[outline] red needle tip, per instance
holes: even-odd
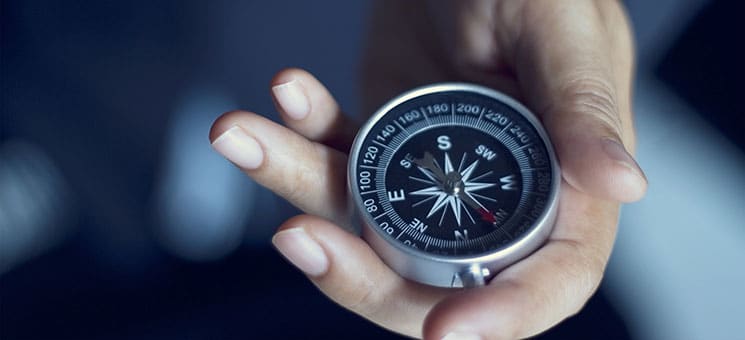
[[[496,223],[496,219],[492,213],[486,209],[482,208],[480,208],[479,211],[478,211],[481,216],[482,220],[483,220],[490,223]]]

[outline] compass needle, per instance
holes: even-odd
[[[434,174],[421,166],[417,168],[434,183],[436,182],[440,182],[440,180],[434,176]]]
[[[454,171],[454,169],[448,153],[445,153],[445,165],[444,174],[446,175]]]
[[[359,132],[350,152],[348,183],[355,206],[363,222],[362,236],[388,265],[404,277],[431,285],[449,287],[453,285],[484,283],[506,266],[528,255],[544,242],[553,225],[559,181],[559,171],[551,145],[546,134],[534,116],[524,107],[505,95],[483,87],[467,84],[436,84],[403,94],[382,107]]]

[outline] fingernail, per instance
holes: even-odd
[[[631,170],[646,181],[646,176],[632,156],[631,156],[621,144],[614,140],[610,139],[604,139],[602,143],[604,152],[612,159],[616,161],[625,166]]]
[[[298,120],[304,119],[310,113],[310,102],[298,80],[293,79],[291,81],[271,87],[277,101],[281,107],[289,117]]]
[[[319,276],[325,273],[328,269],[328,260],[321,246],[315,241],[301,228],[294,228],[281,231],[274,235],[272,239],[273,244],[285,258],[302,271],[308,275],[313,276]]]
[[[481,338],[479,335],[470,333],[452,332],[446,335],[441,339],[444,340],[480,340]]]
[[[240,167],[246,169],[255,169],[260,166],[263,160],[263,152],[258,142],[253,138],[247,135],[243,129],[238,126],[234,126],[224,132],[212,142],[212,147],[226,158]]]

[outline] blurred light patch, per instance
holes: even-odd
[[[227,161],[211,149],[208,137],[208,130],[217,114],[237,107],[230,99],[205,91],[190,94],[172,117],[165,143],[163,162],[156,188],[155,201],[156,233],[161,244],[172,253],[183,258],[198,261],[216,260],[232,252],[241,244],[247,219],[252,214],[256,185]]]
[[[0,274],[8,271],[17,265],[41,253],[62,240],[71,230],[69,219],[72,215],[72,202],[70,189],[52,160],[39,147],[21,140],[11,140],[0,145]]]
[[[639,83],[635,108],[637,120],[638,158],[649,180],[648,193],[642,201],[624,207],[613,256],[607,270],[606,285],[613,301],[623,312],[635,337],[639,339],[741,339],[745,334],[745,292],[745,199],[745,155],[719,132],[654,80],[642,79]]]

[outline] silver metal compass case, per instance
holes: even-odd
[[[360,223],[362,236],[388,266],[405,278],[430,285],[442,287],[471,287],[484,285],[501,270],[527,256],[544,244],[552,230],[557,216],[559,188],[561,180],[560,171],[553,148],[546,132],[537,118],[523,105],[506,95],[483,86],[465,83],[438,83],[417,88],[399,95],[381,107],[360,129],[351,148],[348,169],[348,186],[355,213],[352,223]],[[371,215],[362,209],[363,204],[359,189],[356,184],[357,172],[356,166],[365,138],[378,121],[390,111],[399,105],[417,97],[435,93],[461,91],[480,94],[507,105],[519,113],[531,123],[537,132],[546,148],[552,171],[551,176],[551,187],[545,208],[530,230],[505,246],[490,252],[473,256],[447,256],[434,254],[407,246],[392,239],[380,229]]]

